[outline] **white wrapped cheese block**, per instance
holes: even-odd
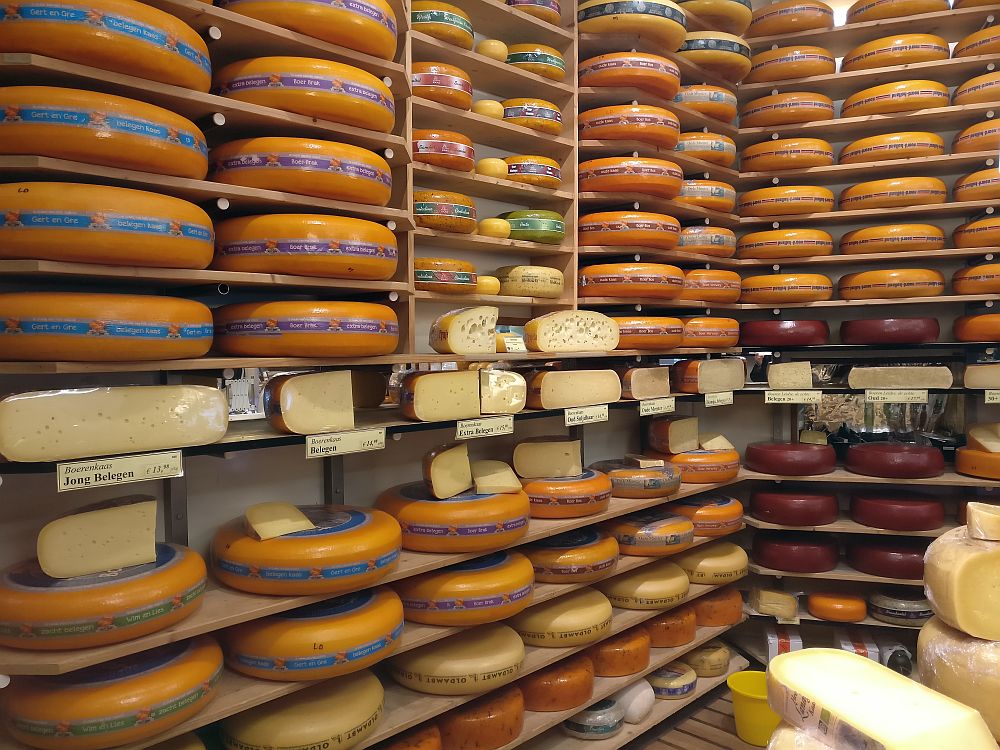
[[[534,297],[556,299],[562,296],[564,285],[564,275],[557,269],[542,266],[520,265],[512,265],[499,268],[495,273],[500,282],[500,294],[505,295]]]
[[[884,388],[889,389],[922,388],[950,388],[954,382],[951,370],[945,366],[912,366],[860,367],[856,366],[851,368],[848,377],[848,386],[854,389]]]
[[[582,310],[552,312],[529,321],[525,326],[525,344],[530,351],[553,352],[613,351],[617,346],[619,339],[618,325],[614,320],[600,313]]]
[[[264,412],[273,427],[283,432],[308,435],[355,429],[352,373],[345,370],[297,375],[284,375],[273,378],[266,384],[263,395]]]
[[[813,388],[812,377],[812,367],[810,362],[790,362],[788,363],[778,363],[769,365],[767,372],[768,386],[772,389],[809,389]]]
[[[496,353],[496,327],[499,311],[496,307],[482,306],[453,310],[437,318],[431,326],[429,337],[429,344],[437,353],[462,355],[492,353]]]
[[[580,441],[563,437],[548,436],[532,438],[516,444],[513,454],[513,465],[516,472],[520,477],[528,479],[539,478],[557,478],[576,477],[583,473],[581,445]]]
[[[560,409],[617,402],[621,397],[621,385],[618,375],[612,370],[548,370],[535,373],[528,382],[527,403],[528,408],[537,409]]]
[[[516,414],[525,408],[527,393],[527,384],[525,379],[520,373],[503,370],[480,370],[480,387],[481,413],[485,415],[490,414]]]
[[[933,541],[925,553],[924,579],[926,595],[935,614],[949,625],[975,637],[990,640],[1000,640],[1000,543],[970,538],[967,527],[962,526],[947,532]]]

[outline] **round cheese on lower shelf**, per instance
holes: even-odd
[[[743,506],[736,498],[718,495],[690,498],[678,501],[671,505],[671,509],[692,521],[695,537],[716,537],[726,535],[742,528]]]
[[[676,661],[654,671],[646,678],[653,689],[656,698],[663,700],[675,700],[684,698],[695,691],[698,677],[694,670],[687,663]]]
[[[704,179],[684,180],[676,197],[678,202],[696,206],[709,210],[724,212],[732,212],[736,199],[736,193],[732,185],[720,181]]]
[[[830,120],[834,119],[834,105],[830,98],[821,94],[809,92],[789,92],[769,95],[752,100],[743,105],[740,110],[740,125],[747,128],[766,127],[788,124],[796,124]]]
[[[656,0],[652,2],[639,2],[632,0],[610,6],[600,0],[586,0],[579,5],[577,13],[577,26],[581,33],[621,35],[643,34],[654,44],[668,52],[675,52],[680,48],[685,38],[686,24],[684,12],[670,0]]]
[[[658,96],[668,101],[676,95],[680,86],[680,71],[676,64],[670,60],[658,55],[633,51],[631,52],[614,52],[586,59],[579,64],[578,75],[578,85],[582,87],[617,88],[636,88]],[[735,115],[735,97],[733,96],[733,106]]]
[[[452,45],[468,50],[472,49],[474,38],[471,21],[467,13],[456,6],[434,0],[415,0],[411,9],[411,28]]]
[[[714,30],[712,31],[689,31],[677,53],[679,57],[711,73],[732,83],[738,83],[746,78],[751,69],[751,50],[745,40],[732,34]]]
[[[993,72],[971,78],[955,88],[952,97],[952,104],[958,106],[977,103],[990,103],[996,101],[1000,95],[1000,72]]]
[[[1000,30],[991,24],[968,35],[956,43],[953,52],[953,58],[959,58],[997,54],[1000,50]]]
[[[745,452],[744,463],[747,469],[769,474],[791,476],[811,476],[830,473],[836,468],[836,454],[832,446],[793,442],[756,442],[748,445]]]
[[[834,27],[833,12],[829,5],[818,0],[780,0],[753,10],[751,24],[747,32],[747,38],[764,37],[797,33],[805,31],[828,29]]]
[[[733,165],[736,160],[736,146],[734,141],[727,136],[709,132],[688,132],[680,134],[674,150],[688,156],[710,163],[727,167]]]
[[[632,211],[613,211],[587,214],[580,217],[578,229],[578,243],[582,246],[636,246],[670,251],[677,246],[681,230],[679,222],[672,216],[656,213]]]
[[[71,677],[19,677],[5,691],[5,724],[12,738],[29,746],[46,750],[97,750],[135,742],[143,742],[185,721],[199,712],[216,697],[216,689],[223,670],[223,656],[218,644],[207,635],[194,638],[106,662],[74,672]]]
[[[937,156],[944,154],[944,140],[936,133],[922,131],[920,132],[900,132],[868,137],[854,141],[843,147],[839,159],[839,164],[852,164]]]
[[[991,453],[966,447],[957,449],[955,461],[957,473],[977,477],[992,479],[1000,479],[1000,454]]]
[[[640,724],[650,713],[655,703],[655,694],[650,684],[645,680],[639,680],[611,695],[611,699],[622,706],[625,711],[625,722],[632,724]]]
[[[646,105],[615,105],[584,111],[579,114],[578,121],[581,139],[641,141],[669,150],[677,146],[680,133],[680,122],[673,113],[661,107]]]
[[[692,604],[695,613],[697,625],[701,627],[723,627],[739,623],[743,618],[743,599],[738,589],[734,587],[726,587],[717,591],[713,591],[695,600]]]
[[[523,728],[525,704],[521,690],[514,685],[482,697],[467,705],[454,709],[438,719],[442,740],[442,750],[494,750],[509,743],[519,736]]]
[[[604,594],[592,588],[585,587],[548,602],[537,604],[507,621],[520,636],[526,645],[557,648],[587,645],[603,638],[610,631],[612,620],[612,605]]]
[[[945,282],[943,275],[935,269],[882,269],[848,274],[840,278],[838,289],[841,298],[846,300],[902,298],[939,296],[945,292]]]
[[[762,231],[745,234],[737,241],[737,251],[740,259],[750,259],[793,258],[833,255],[833,243],[831,235],[823,230],[795,228]]]
[[[686,605],[669,610],[644,622],[643,625],[650,634],[652,648],[672,648],[688,644],[694,640],[696,635],[696,621],[697,617],[692,606]]]
[[[419,62],[413,61],[411,81],[413,95],[462,110],[469,110],[472,105],[473,86],[469,74],[460,67],[442,62]]]
[[[769,49],[754,54],[751,60],[751,70],[744,80],[745,83],[754,83],[780,81],[797,78],[833,75],[836,71],[836,59],[829,50],[818,46],[797,45]]]
[[[681,346],[697,348],[724,348],[736,346],[739,339],[739,324],[735,319],[709,316],[701,316],[683,319],[684,328]]]
[[[901,537],[880,537],[866,536],[863,541],[854,541],[848,545],[846,556],[847,563],[856,570],[870,575],[891,578],[918,580],[923,578],[924,562],[924,554],[929,543],[927,539]]]
[[[899,531],[921,531],[938,529],[944,524],[945,516],[944,507],[941,501],[920,496],[896,492],[880,492],[852,492],[850,503],[850,518],[854,521],[868,527]]]
[[[417,226],[433,230],[466,234],[475,234],[477,229],[477,209],[472,199],[462,193],[432,190],[416,190],[413,195],[414,220]]]
[[[848,8],[846,23],[857,23],[929,13],[944,12],[949,11],[947,0],[857,0]]]
[[[525,553],[534,568],[534,580],[540,583],[574,583],[592,581],[604,577],[616,567],[619,554],[617,539],[591,527],[585,527],[552,537],[524,548]]]
[[[960,201],[992,200],[1000,197],[1000,171],[994,167],[990,169],[978,171],[957,180],[953,187],[953,200]]]
[[[867,606],[864,598],[860,596],[816,592],[808,595],[807,602],[807,609],[810,614],[822,620],[838,622],[861,622],[867,617]]]
[[[734,231],[723,227],[707,226],[690,226],[681,229],[677,247],[680,252],[724,258],[732,258],[738,245]]]
[[[787,572],[825,572],[835,568],[839,560],[839,547],[836,537],[828,533],[808,532],[768,531],[758,530],[753,534],[752,557],[755,563],[764,567]]]
[[[994,151],[1000,148],[1000,124],[991,119],[968,127],[956,135],[953,140],[952,149],[953,153],[965,153],[985,151]]]
[[[682,0],[679,4],[684,10],[697,16],[708,28],[715,29],[732,34],[744,34],[751,23],[752,15],[750,3],[745,0]]]
[[[721,449],[715,450],[700,449],[676,454],[657,454],[647,451],[647,455],[669,461],[680,470],[682,483],[691,484],[710,484],[729,481],[737,476],[740,465],[739,454],[734,450]]]
[[[877,68],[901,66],[948,59],[950,55],[950,47],[947,41],[939,36],[931,34],[914,34],[910,33],[879,38],[857,46],[844,56],[840,68],[841,72],[865,70]]]
[[[564,215],[559,212],[544,210],[518,210],[502,214],[499,218],[508,222],[510,227],[509,238],[515,240],[535,242],[551,245],[560,245],[565,237],[565,228]]]
[[[712,641],[683,655],[680,660],[692,668],[697,676],[706,678],[722,676],[727,671],[732,654],[730,648],[720,641]]]
[[[847,450],[845,468],[853,473],[869,476],[905,479],[937,477],[944,472],[944,461],[942,451],[937,447],[898,443],[878,442],[852,445]]]
[[[823,320],[762,320],[758,321],[745,321],[740,324],[740,344],[748,346],[814,346],[828,343],[830,336],[828,323]]]
[[[59,158],[117,168],[203,180],[208,170],[208,151],[204,135],[190,120],[155,105],[109,94],[66,88],[39,86],[9,86],[0,88],[0,105],[7,114],[0,124],[0,153],[7,155],[30,155]]]
[[[419,290],[450,294],[467,294],[474,289],[478,282],[475,266],[469,262],[450,258],[414,258],[414,287]]]
[[[729,542],[714,542],[681,553],[673,558],[674,562],[683,570],[692,584],[707,585],[718,585],[732,582],[746,576],[748,569],[748,558],[746,553],[741,547]]]
[[[684,331],[684,325],[680,319],[671,317],[656,317],[634,315],[611,318],[619,326],[619,342],[616,348],[623,349],[656,350],[670,349],[681,345]]]
[[[765,141],[742,150],[740,163],[743,170],[765,172],[828,166],[834,163],[834,153],[830,142],[817,138],[790,138],[785,139]]]
[[[842,235],[839,244],[840,252],[846,255],[859,254],[937,250],[944,248],[944,231],[939,227],[927,224],[891,224],[863,228],[850,231]]]
[[[664,497],[674,492],[679,488],[681,481],[680,473],[675,467],[668,465],[660,467],[639,468],[620,460],[608,460],[592,464],[591,468],[606,474],[612,483],[612,493],[615,498],[649,498]]]
[[[524,703],[527,710],[541,712],[554,712],[571,710],[588,702],[593,695],[595,673],[592,660],[585,654],[576,654],[549,667],[522,678],[517,684],[524,697]]]
[[[740,275],[734,271],[707,269],[691,269],[684,274],[684,287],[678,299],[728,303],[736,302],[740,295]]]
[[[809,492],[801,490],[756,490],[750,497],[750,512],[753,517],[768,523],[784,526],[798,526],[805,527],[820,526],[834,522],[839,516],[839,506],[836,494]]]
[[[457,132],[433,129],[414,129],[412,135],[413,161],[440,167],[468,172],[473,170],[475,165],[475,149],[471,139]]]
[[[562,116],[559,108],[554,104],[546,100],[534,98],[515,98],[503,100],[503,120],[508,123],[551,135],[559,135],[563,128]]]
[[[955,320],[953,326],[954,334],[957,341],[970,342],[980,341],[989,342],[1000,341],[1000,314],[984,314],[963,316]]]
[[[656,610],[675,606],[686,598],[689,588],[689,581],[683,570],[670,560],[661,560],[630,572],[619,575],[597,584],[597,588],[604,593],[613,605],[620,608],[634,610]]]
[[[887,588],[881,591],[870,594],[868,598],[868,609],[873,618],[885,622],[898,625],[919,626],[927,622],[933,615],[930,603],[922,590],[904,586],[894,588]]]
[[[578,273],[578,291],[581,297],[599,297],[608,296],[615,297],[673,299],[680,295],[684,286],[684,273],[680,268],[667,264],[631,262],[599,264],[581,268]]]
[[[812,302],[829,300],[833,295],[832,281],[826,275],[807,273],[786,273],[744,277],[742,281],[742,292],[740,301],[744,303],[771,304],[778,304],[798,302]]]
[[[841,210],[853,210],[939,204],[947,201],[947,187],[941,179],[928,177],[903,177],[863,182],[844,189],[840,194],[839,205]]]
[[[634,674],[648,668],[650,659],[650,637],[643,627],[638,626],[608,638],[588,648],[586,652],[594,664],[594,669],[596,677],[618,677]]]
[[[676,163],[662,159],[635,157],[607,157],[580,162],[578,170],[579,186],[580,191],[609,192],[632,192],[670,199],[675,198],[679,193],[683,177],[683,171]]]
[[[937,341],[940,333],[939,324],[937,318],[886,318],[884,319],[864,319],[842,321],[840,331],[841,343],[852,345],[902,344],[911,344],[932,343]]]
[[[624,726],[625,712],[624,706],[609,697],[592,705],[562,722],[562,730],[571,737],[582,740],[603,740],[621,732]]]
[[[864,89],[848,97],[842,104],[841,113],[842,118],[915,111],[923,109],[948,106],[950,99],[949,89],[946,85],[932,80],[906,80],[893,83],[888,83]]]
[[[561,81],[565,78],[566,70],[565,62],[559,51],[550,46],[538,44],[514,44],[509,47],[506,63],[512,66],[551,80]]]
[[[671,513],[667,510],[651,509],[612,520],[605,525],[605,529],[617,539],[621,554],[626,555],[651,556],[665,556],[674,554],[689,547],[693,541],[693,525],[688,518]]]
[[[587,468],[580,476],[565,478],[546,478],[522,480],[524,491],[528,496],[531,504],[531,516],[537,518],[571,518],[591,515],[605,511],[609,505],[612,493],[612,484],[607,475]]]
[[[741,194],[737,210],[741,217],[762,217],[832,212],[834,205],[833,193],[825,187],[800,185],[754,189]]]
[[[534,297],[549,299],[557,299],[563,294],[565,281],[562,272],[556,269],[543,266],[523,265],[509,265],[497,269],[495,273],[500,283],[500,293],[504,295]]]
[[[681,86],[673,98],[676,103],[702,114],[725,123],[730,123],[735,119],[737,112],[737,99],[734,93],[724,88],[718,86],[693,84]]]

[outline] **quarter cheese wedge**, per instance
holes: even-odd
[[[315,528],[315,524],[297,507],[288,503],[278,502],[266,502],[253,505],[246,509],[244,516],[248,529],[254,536],[262,541],[302,531],[310,530]]]

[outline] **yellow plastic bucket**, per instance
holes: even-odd
[[[766,746],[772,734],[780,722],[780,717],[770,709],[767,703],[766,676],[764,672],[756,671],[744,671],[733,674],[728,678],[727,683],[732,692],[732,698],[737,735],[740,739],[749,744],[760,747]]]

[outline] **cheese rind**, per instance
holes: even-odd
[[[813,388],[811,362],[789,362],[787,363],[776,363],[769,365],[767,371],[768,387],[774,389],[809,389]]]
[[[683,570],[668,559],[665,559],[597,584],[596,587],[606,596],[613,605],[621,608],[638,610],[665,609],[681,602],[686,598],[690,584]]]
[[[609,403],[618,401],[621,397],[621,385],[618,375],[612,370],[547,370],[535,373],[528,382],[527,407],[537,409],[560,409]]]
[[[527,398],[527,384],[524,377],[519,373],[511,371],[490,369],[480,371],[480,410],[482,414],[514,414],[524,410]]]
[[[433,449],[423,457],[423,477],[432,494],[439,499],[447,499],[463,492],[474,485],[468,453],[468,443],[452,443]]]
[[[429,335],[429,344],[437,353],[465,355],[496,352],[496,325],[499,314],[498,308],[486,306],[457,309],[441,316],[433,322]]]
[[[522,488],[521,483],[511,467],[506,462],[491,460],[471,461],[471,470],[476,494],[489,494],[519,492]]]
[[[548,436],[529,439],[516,444],[513,454],[513,468],[519,476],[526,479],[541,478],[562,478],[579,476],[583,471],[581,441],[558,436]]]
[[[948,366],[888,366],[862,367],[856,366],[851,368],[848,377],[848,386],[855,389],[882,388],[950,388],[953,383],[953,376]]]
[[[300,375],[281,375],[268,381],[265,387],[263,397],[264,412],[272,426],[284,432],[308,435],[354,429],[354,405],[352,372],[344,370]]]
[[[302,531],[308,531],[316,528],[315,524],[298,508],[288,503],[278,502],[265,502],[250,506],[245,510],[244,515],[248,530],[258,539],[262,541]]]
[[[561,352],[611,351],[615,349],[619,340],[618,324],[604,314],[584,310],[552,312],[529,321],[525,327],[525,343],[530,351]]]
[[[474,418],[480,416],[480,392],[479,373],[471,370],[448,372],[420,372],[408,374],[403,380],[400,393],[400,407],[407,418],[430,422]]]
[[[734,358],[725,358],[714,360],[682,360],[671,367],[671,384],[674,389],[683,393],[713,393],[738,390],[744,386],[746,377],[745,366],[742,360]]]

